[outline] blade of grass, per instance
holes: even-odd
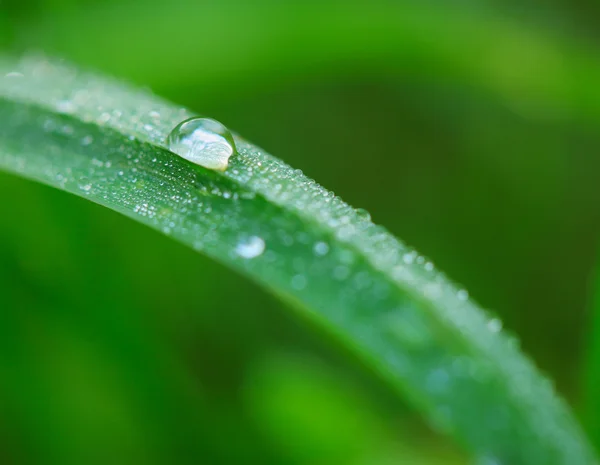
[[[0,66],[0,148],[0,168],[65,190],[116,210],[230,266],[291,303],[295,315],[313,322],[337,342],[348,346],[424,414],[434,427],[455,437],[474,456],[487,463],[518,464],[596,464],[594,454],[565,404],[557,397],[551,385],[519,351],[515,339],[500,333],[500,323],[482,310],[426,260],[330,192],[287,165],[237,136],[238,151],[226,173],[215,173],[190,164],[162,147],[169,130],[191,114],[154,96],[40,57],[29,57],[17,62],[6,60]],[[249,244],[261,244],[251,257],[242,251]]]

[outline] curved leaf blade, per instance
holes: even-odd
[[[239,151],[224,174],[208,171],[177,157],[162,146],[168,132],[190,113],[153,96],[39,57],[0,63],[0,138],[0,167],[100,203],[145,224],[248,275],[269,290],[292,302],[297,314],[323,326],[377,370],[403,395],[422,411],[435,427],[458,438],[483,463],[520,464],[592,464],[596,460],[576,421],[550,385],[519,351],[515,340],[499,332],[499,322],[486,314],[429,262],[314,181],[239,137],[236,141]]]

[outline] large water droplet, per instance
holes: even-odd
[[[170,150],[191,162],[212,170],[225,171],[228,165],[228,160],[236,151],[233,137],[228,129],[218,121],[208,118],[193,117],[178,124],[171,132],[167,138],[167,145]]]

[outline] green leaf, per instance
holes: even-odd
[[[365,212],[357,211],[298,171],[237,136],[238,152],[224,173],[209,171],[185,161],[163,147],[166,136],[175,125],[192,114],[147,93],[38,57],[27,57],[18,62],[5,60],[0,67],[0,160],[0,168],[48,184],[106,206],[147,225],[239,271],[290,303],[290,311],[322,328],[322,333],[350,348],[423,413],[433,427],[455,437],[481,463],[522,464],[596,464],[592,450],[566,405],[557,397],[551,385],[518,350],[518,342],[500,332],[501,323],[478,308],[465,291],[456,287],[426,259],[371,222]],[[364,169],[378,169],[365,158]]]

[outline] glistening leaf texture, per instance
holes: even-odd
[[[164,140],[172,128],[191,113],[149,94],[41,57],[27,57],[19,61],[0,61],[0,168],[68,191],[116,210],[240,271],[292,304],[288,307],[298,316],[314,322],[372,366],[436,428],[455,437],[480,463],[517,464],[596,464],[593,452],[565,404],[557,397],[551,385],[519,351],[516,340],[501,333],[499,322],[482,310],[428,261],[330,192],[302,174],[239,137],[235,137],[238,150],[225,173],[209,171],[184,160],[164,148]]]

